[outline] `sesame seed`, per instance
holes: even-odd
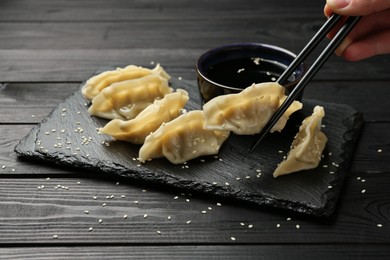
[[[377,227],[382,227],[384,225],[380,224],[377,224]]]
[[[136,200],[136,201],[133,202],[136,204],[138,204],[140,202]]]
[[[84,211],[85,214],[88,214],[91,213],[87,210]]]
[[[191,222],[191,220],[189,220],[185,222],[187,223],[185,224],[190,224]]]
[[[186,202],[190,202],[190,200],[188,199],[186,199]]]
[[[236,238],[235,237],[231,237],[231,239],[232,241],[236,241]]]
[[[240,225],[243,226],[246,224],[242,222],[241,221]]]
[[[96,200],[97,200],[97,196],[93,196],[93,199]]]
[[[101,224],[103,221],[104,220],[100,219],[97,221]]]
[[[241,178],[240,177],[236,177],[236,180],[240,180]]]
[[[170,220],[171,220],[171,216],[168,216],[167,219]]]
[[[142,216],[146,219],[148,216],[149,215],[145,214]]]
[[[298,230],[300,227],[300,225],[297,224],[296,227]]]
[[[332,189],[333,188],[330,184],[328,187],[328,189]]]
[[[91,227],[87,230],[90,232],[94,229]]]
[[[122,217],[125,219],[129,218],[128,217],[128,215],[126,214]]]
[[[207,212],[208,211],[204,210],[200,212],[203,214],[206,214]]]
[[[229,186],[229,183],[227,182],[224,183],[226,184],[224,185]]]
[[[208,207],[208,210],[211,211],[212,211],[212,207]]]
[[[276,226],[277,228],[281,228],[279,227],[282,225],[278,224]]]
[[[126,195],[122,195],[119,197],[123,198],[126,198]]]
[[[5,169],[7,167],[4,165],[3,164],[2,169]]]
[[[366,191],[364,188],[361,192],[361,193],[365,193]]]
[[[380,153],[383,151],[382,149],[378,149],[377,152]]]
[[[108,204],[104,203],[103,202],[102,207],[104,207]]]
[[[161,235],[163,233],[161,231],[157,230],[157,232],[156,230],[157,234]]]
[[[251,224],[249,225],[248,226],[249,229],[253,228],[253,225]]]
[[[362,179],[361,182],[363,182],[363,183],[367,181],[364,179]]]
[[[58,239],[58,235],[53,235],[53,239]]]
[[[215,204],[220,207],[221,206],[223,205],[220,203]]]
[[[291,221],[291,218],[289,217],[285,220],[290,221]]]

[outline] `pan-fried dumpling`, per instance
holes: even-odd
[[[219,96],[212,99],[203,106],[205,118],[205,128],[215,130],[224,130],[231,131],[239,135],[258,134],[286,98],[284,94],[284,88],[276,82],[268,82],[266,83],[254,84],[239,93]],[[289,117],[292,113],[302,108],[302,104],[298,101],[294,101],[292,104],[271,130],[271,132],[280,131],[284,128]]]
[[[162,125],[153,133],[146,137],[145,142],[139,152],[139,160],[144,162],[150,159],[165,157],[174,164],[179,164],[198,157],[200,156],[217,154],[223,142],[229,137],[229,131],[207,130],[203,128],[204,122],[204,116],[202,111],[198,110],[194,110],[182,115],[171,121]]]
[[[157,99],[161,98],[167,94],[172,92],[172,90],[169,86],[167,79],[157,74],[152,74],[139,78],[115,83],[104,89],[95,97],[93,98],[92,103],[88,111],[92,115],[104,118],[111,119],[117,118],[127,120],[133,119],[135,117],[144,109],[151,104]]]
[[[304,119],[299,129],[299,131],[295,137],[290,150],[286,159],[279,164],[273,174],[274,177],[308,169],[316,168],[321,160],[321,156],[327,142],[327,137],[321,130],[322,118],[326,115],[322,106],[316,106],[312,115]]]
[[[124,121],[120,119],[116,119],[112,120],[102,128],[101,127],[100,132],[107,134],[118,140],[127,141],[136,144],[142,144],[147,136],[152,132],[159,128],[164,122],[168,122],[179,116],[181,110],[185,105],[189,98],[186,91],[179,89],[176,92],[168,94],[163,98],[155,101],[141,112],[138,116],[133,119],[128,121]]]
[[[82,93],[87,99],[91,100],[101,92],[105,88],[109,86],[114,83],[123,81],[128,80],[140,78],[147,75],[154,74],[160,75],[168,80],[171,78],[163,69],[158,63],[153,70],[141,67],[132,65],[130,65],[124,68],[117,68],[116,70],[108,71],[103,72],[88,79],[82,89]]]

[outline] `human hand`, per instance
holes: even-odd
[[[336,54],[343,57],[347,60],[352,61],[356,61],[380,54],[390,53],[390,0],[328,0],[324,8],[324,14],[328,17],[335,13],[345,16],[362,16],[362,18],[351,32],[340,45],[336,51]],[[335,35],[340,27],[333,29],[328,36],[331,38]]]

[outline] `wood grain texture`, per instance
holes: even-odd
[[[390,172],[389,164],[390,158],[390,154],[389,143],[383,140],[389,140],[390,127],[390,123],[366,123],[361,133],[360,139],[354,154],[354,158],[351,164],[350,173],[376,173],[385,174]],[[36,163],[18,160],[17,156],[13,150],[20,140],[28,134],[34,125],[28,125],[0,125],[0,131],[4,134],[0,136],[0,165],[6,165],[6,169],[0,170],[1,173],[22,175],[55,174],[53,175],[64,174],[76,174],[73,170],[62,170],[57,167],[49,167],[49,165],[42,166],[40,163]],[[378,149],[382,149],[382,152],[378,152]],[[11,170],[15,168],[15,172]]]
[[[358,247],[351,245],[346,245],[342,246],[336,245],[294,245],[290,246],[286,245],[248,245],[238,246],[226,245],[222,246],[210,245],[195,245],[193,246],[134,246],[130,247],[122,246],[113,246],[91,247],[82,246],[78,247],[71,246],[65,247],[60,247],[56,246],[39,248],[33,247],[11,248],[0,248],[0,259],[19,259],[24,258],[33,260],[38,259],[116,259],[128,258],[141,259],[168,259],[166,260],[183,259],[270,259],[281,260],[287,257],[280,253],[286,250],[289,252],[288,259],[315,258],[320,260],[337,259],[384,259],[388,258],[390,254],[385,245],[365,245]]]
[[[90,244],[98,243],[103,244],[155,244],[168,243],[180,245],[209,243],[220,244],[298,244],[326,243],[339,245],[358,243],[377,244],[389,243],[390,220],[388,213],[390,207],[388,186],[389,178],[388,174],[361,174],[353,176],[347,181],[335,217],[330,219],[315,219],[291,213],[272,210],[268,208],[258,209],[243,204],[221,199],[215,199],[196,193],[190,194],[138,183],[95,177],[49,178],[0,178],[0,194],[2,198],[0,217],[1,222],[0,229],[1,233],[0,244],[43,244],[47,243]],[[53,239],[53,235],[58,235],[59,239]],[[237,240],[231,241],[232,235]],[[367,193],[361,193],[362,188]]]
[[[350,105],[363,113],[365,123],[333,218],[327,220],[309,218],[266,208],[257,209],[231,201],[206,197],[196,193],[191,195],[137,182],[127,182],[114,176],[106,177],[95,172],[75,171],[19,160],[13,150],[18,141],[100,67],[133,64],[151,67],[151,61],[160,62],[172,76],[194,81],[196,59],[206,50],[218,45],[240,41],[268,42],[298,52],[322,23],[324,1],[256,0],[233,1],[229,0],[171,0],[167,1],[149,0],[5,0],[0,2],[0,245],[0,259],[111,259],[116,258],[155,259],[200,259],[211,258],[242,259],[299,259],[304,258],[333,259],[386,259],[390,257],[390,196],[389,192],[390,182],[390,122],[387,99],[390,95],[389,55],[385,55],[353,63],[346,62],[337,57],[332,57],[305,91],[305,98]]]
[[[137,48],[129,49],[107,49],[104,51],[94,49],[50,50],[30,50],[26,49],[16,50],[0,50],[0,56],[3,60],[0,64],[0,77],[2,82],[81,82],[88,78],[98,69],[102,67],[113,66],[125,66],[129,64],[133,64],[146,67],[151,67],[150,62],[158,62],[173,75],[181,76],[180,73],[187,73],[192,70],[193,74],[191,79],[195,79],[195,65],[198,58],[201,54],[210,48],[217,47],[213,44],[207,47],[186,49],[185,48],[167,49],[162,49],[157,47],[152,49]],[[388,56],[383,56],[356,63],[349,63],[337,57],[332,57],[315,77],[316,80],[344,80],[375,80],[390,80],[390,74],[386,65],[389,61]],[[283,47],[292,50],[291,46],[282,44]],[[220,44],[232,43],[230,42],[220,42]],[[363,71],[366,73],[357,73],[357,71]]]
[[[27,123],[39,123],[44,118],[61,102],[68,97],[79,87],[80,83],[4,83],[0,85],[0,108],[2,112],[0,115],[0,123],[4,124]],[[368,122],[390,120],[390,113],[379,106],[373,106],[372,103],[386,104],[387,98],[390,94],[390,81],[313,81],[305,90],[304,97],[309,99],[320,100],[325,102],[334,103],[347,104],[363,114],[364,119]],[[192,70],[177,71],[176,69],[169,69],[168,72],[174,78],[182,77],[184,82],[189,82],[194,85],[193,80],[188,80],[195,77],[195,72]]]
[[[8,0],[3,0],[2,4],[4,8],[0,8],[0,22],[42,22],[83,22],[87,21],[94,22],[114,21],[119,22],[123,21],[156,20],[193,20],[216,19],[235,19],[265,17],[272,18],[276,15],[284,17],[315,17],[322,16],[321,9],[325,3],[318,0],[308,2],[303,0],[297,0],[294,5],[289,6],[289,0],[262,0],[260,5],[257,1],[251,0],[242,0],[238,2],[229,0],[215,0],[213,1],[201,0],[195,2],[191,1],[172,0],[163,2],[154,0],[131,1],[130,3],[125,0],[112,0],[108,1],[100,0],[83,0],[82,2],[75,0],[58,0],[54,2],[49,0],[33,0],[35,1],[23,0],[16,1]],[[281,9],[282,5],[288,5],[289,8]]]

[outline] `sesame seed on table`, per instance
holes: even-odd
[[[363,123],[334,213],[330,217],[320,218],[285,210],[251,204],[193,191],[181,190],[155,183],[69,167],[60,167],[45,162],[19,159],[13,147],[67,98],[80,89],[80,84],[102,67],[124,66],[132,64],[151,68],[158,63],[178,82],[196,84],[195,64],[198,57],[208,49],[225,44],[243,42],[259,42],[278,45],[297,53],[324,22],[322,10],[324,1],[252,0],[231,1],[225,0],[206,1],[174,0],[160,1],[84,0],[15,0],[0,2],[0,259],[111,259],[115,258],[162,259],[224,258],[229,259],[279,259],[305,257],[349,259],[385,259],[390,257],[390,119],[388,100],[390,96],[390,55],[384,55],[351,64],[333,55],[305,90],[304,98],[351,106],[363,114]],[[47,128],[41,136],[56,139],[52,146],[46,146],[45,140],[37,140],[36,145],[41,152],[66,150],[77,156],[92,158],[92,154],[82,154],[85,148],[96,144],[112,149],[113,143],[101,142],[86,134],[86,126],[81,119],[71,122],[71,131],[65,127]],[[254,183],[268,176],[260,168],[253,168],[250,172],[210,183],[211,188],[233,189],[236,183]],[[333,152],[322,155],[335,161],[319,166],[333,177],[340,166]],[[59,107],[60,117],[66,121],[72,111],[66,107]],[[184,172],[190,172],[194,168],[192,163],[177,166]],[[289,151],[276,148],[275,156],[282,159]],[[223,164],[229,159],[223,156],[215,156],[214,161]],[[325,187],[330,192],[340,187],[327,183]],[[205,168],[208,159],[200,158],[198,162]],[[78,140],[64,138],[77,134]],[[75,115],[81,118],[83,111],[79,110]],[[328,123],[322,129],[328,130]]]

